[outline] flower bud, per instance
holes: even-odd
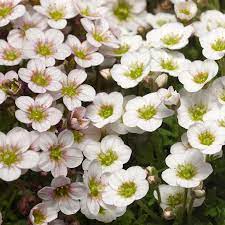
[[[166,208],[163,212],[163,218],[167,219],[165,220],[170,220],[174,219],[175,216],[173,210],[172,209],[168,207],[169,208]]]
[[[149,176],[155,175],[159,174],[158,173],[155,167],[149,166],[146,168],[146,170]]]
[[[166,85],[168,81],[168,75],[164,73],[160,75],[156,78],[155,83],[159,86],[157,87],[162,87],[166,86]]]
[[[199,199],[199,198],[203,198],[205,195],[206,194],[204,189],[200,190],[192,190],[192,193],[193,197]]]
[[[147,177],[147,181],[148,181],[150,185],[154,185],[154,186],[159,184],[160,182],[160,178],[157,176],[149,176]]]
[[[111,77],[111,73],[109,68],[105,69],[102,69],[100,72],[101,76],[107,80],[109,80]]]

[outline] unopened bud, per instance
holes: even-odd
[[[149,176],[152,176],[157,175],[157,171],[155,167],[149,166],[146,168],[146,170]]]
[[[148,181],[150,185],[154,185],[154,186],[159,184],[160,182],[160,178],[157,176],[149,176],[147,177],[147,181]]]
[[[167,220],[171,220],[175,218],[175,217],[174,213],[172,209],[168,207],[169,208],[166,208],[163,212],[163,218],[165,218]]]
[[[107,80],[109,80],[111,77],[111,73],[109,68],[105,69],[102,69],[100,72],[100,73],[104,79],[105,78]]]
[[[164,73],[160,75],[156,78],[155,82],[158,86],[160,88],[166,86],[166,85],[168,81],[168,75]]]
[[[200,190],[194,190],[193,189],[192,194],[194,198],[199,198],[197,199],[202,198],[206,195],[204,194],[206,194],[204,189]]]

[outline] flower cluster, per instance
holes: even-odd
[[[0,32],[0,110],[8,112],[15,122],[13,127],[7,128],[5,132],[0,132],[0,179],[8,183],[18,179],[30,170],[36,173],[49,175],[52,184],[40,186],[37,194],[40,201],[30,211],[29,220],[32,225],[65,224],[62,220],[57,219],[59,215],[74,215],[80,210],[87,218],[109,223],[123,215],[130,204],[145,197],[150,187],[154,189],[153,194],[166,215],[170,213],[175,217],[181,207],[190,214],[193,207],[201,206],[206,196],[195,194],[203,190],[203,182],[213,171],[210,160],[222,157],[222,148],[225,143],[225,78],[221,76],[220,64],[225,54],[225,14],[214,9],[202,12],[198,21],[198,5],[192,1],[171,0],[173,13],[164,12],[148,13],[146,0],[41,0],[34,3],[20,0],[0,0],[0,29],[7,32]],[[174,117],[180,127],[186,129],[180,141],[171,146],[170,153],[165,160],[167,167],[161,174],[162,180],[168,184],[161,183],[151,168],[143,168],[130,158],[135,155],[135,147],[131,146],[129,138],[136,135],[151,134],[162,126],[167,117]],[[202,57],[189,57],[184,50],[194,40],[198,40],[202,50]]]

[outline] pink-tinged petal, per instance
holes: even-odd
[[[87,194],[87,189],[85,185],[83,183],[79,182],[74,182],[76,183],[72,183],[70,186],[70,192],[69,194],[72,199],[78,200],[84,198]]]
[[[21,174],[21,170],[19,168],[15,167],[4,167],[0,169],[0,178],[5,181],[9,182],[15,180],[19,178]]]
[[[56,135],[54,134],[56,133],[50,132],[45,132],[41,134],[39,144],[40,148],[44,151],[48,151],[53,145],[57,145],[58,144],[58,140]]]
[[[98,215],[100,208],[100,206],[97,200],[96,199],[88,198],[87,199],[87,206],[90,212],[95,215]]]
[[[30,97],[26,96],[22,96],[18,98],[15,100],[15,102],[16,106],[20,109],[26,112],[28,111],[30,107],[34,105],[34,100]]]
[[[62,113],[61,111],[57,109],[52,107],[53,108],[50,108],[47,110],[46,111],[48,115],[47,119],[51,125],[55,125],[58,124],[62,117]]]
[[[64,39],[64,36],[62,32],[58,30],[54,29],[48,29],[45,33],[46,41],[51,42],[49,43],[53,43],[57,45],[63,43]]]
[[[21,80],[27,83],[31,81],[31,78],[33,74],[33,72],[25,68],[20,68],[22,69],[19,69],[18,73]]]
[[[71,183],[70,178],[62,176],[60,176],[55,178],[54,178],[51,183],[51,186],[55,188],[67,185]]]
[[[26,10],[25,6],[21,5],[16,5],[18,6],[14,7],[13,11],[10,15],[10,19],[13,20],[14,20],[24,15],[26,11]]]
[[[32,122],[32,127],[33,129],[38,131],[41,132],[48,131],[46,130],[50,129],[51,125],[49,121],[47,120],[45,120],[39,123],[40,122]]]
[[[79,201],[74,200],[69,198],[65,198],[59,202],[59,207],[62,212],[67,215],[71,215],[74,214],[79,211],[80,207],[80,205]]]
[[[51,171],[51,172],[53,176],[53,177],[66,176],[67,176],[67,168],[64,163],[60,162],[56,162],[55,165]]]
[[[53,98],[50,94],[46,93],[47,94],[39,94],[35,99],[35,104],[36,104],[43,107],[47,109],[48,108],[52,105],[53,99]]]
[[[39,154],[36,152],[32,151],[28,151],[22,154],[22,156],[21,161],[18,163],[17,164],[18,167],[22,169],[30,169],[37,166],[39,159]]]
[[[63,73],[56,67],[48,67],[46,70],[46,74],[50,76],[52,80],[59,81],[61,81],[63,77]]]
[[[75,82],[75,83],[77,86],[83,83],[87,78],[87,73],[83,70],[79,69],[75,69],[71,71],[68,75],[68,81],[71,82]]]
[[[30,146],[31,144],[31,140],[30,133],[26,130],[22,128],[18,127],[16,127],[12,129],[12,130],[7,133],[6,142],[9,146],[18,148],[19,153],[20,152],[23,152],[27,150]]]
[[[95,27],[94,23],[90,20],[86,18],[82,18],[80,21],[84,29],[89,33],[94,33],[95,31]]]
[[[61,29],[65,28],[67,24],[67,20],[65,19],[61,19],[56,21],[51,19],[49,19],[48,22],[49,26],[55,29]]]
[[[72,132],[68,130],[65,130],[61,132],[58,136],[59,143],[64,147],[62,148],[66,148],[71,146],[74,142],[73,134]]]
[[[36,28],[32,28],[26,31],[26,38],[30,41],[45,41],[45,36],[44,34],[40,29]]]
[[[71,51],[69,47],[65,44],[59,44],[61,45],[57,45],[57,52],[55,52],[54,57],[59,60],[63,60],[69,56],[71,55]]]
[[[79,39],[73,35],[68,35],[68,37],[66,43],[70,48],[79,47],[80,47],[81,43]]]
[[[66,96],[63,97],[63,102],[70,112],[71,111],[72,111],[76,108],[81,106],[81,101],[76,98],[73,98]]]
[[[27,65],[27,69],[28,69],[32,72],[36,71],[43,72],[44,72],[46,68],[45,61],[44,59],[32,59],[34,60],[30,60]]]
[[[0,104],[1,104],[5,101],[7,97],[6,93],[0,90]]]
[[[52,187],[45,187],[43,188],[39,191],[38,191],[37,195],[38,193],[38,197],[46,201],[50,201],[54,199],[54,188]]]
[[[88,56],[92,59],[90,59],[92,65],[95,66],[102,64],[104,60],[104,56],[101,54],[97,52],[93,52],[95,53],[90,53],[92,54]]]
[[[46,172],[48,172],[52,170],[54,165],[54,163],[50,160],[49,155],[49,153],[47,152],[42,152],[39,157],[39,161],[38,165],[40,169]]]
[[[6,135],[4,133],[0,132],[0,148],[4,147],[2,148],[4,148],[6,144]]]
[[[5,74],[5,79],[13,81],[14,79],[17,80],[18,80],[18,74],[17,73],[13,71],[10,71]]]
[[[70,148],[68,149],[64,152],[64,153],[63,157],[65,161],[65,163],[68,168],[74,168],[78,166],[82,163],[83,159],[83,157],[82,152],[78,149],[74,148]]]
[[[95,89],[92,86],[84,84],[82,85],[77,89],[79,93],[78,95],[78,99],[85,102],[92,101],[94,100],[96,93]]]
[[[15,113],[15,116],[17,120],[23,123],[28,124],[32,122],[28,117],[28,114],[25,112],[21,110],[17,110]]]

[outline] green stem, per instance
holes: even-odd
[[[141,209],[143,209],[146,213],[147,214],[153,219],[156,221],[161,222],[161,221],[160,217],[155,214],[152,210],[147,207],[145,203],[144,204],[142,200],[138,200],[140,201],[137,201],[137,203]]]
[[[161,196],[159,188],[159,186],[157,186],[156,190],[158,197],[158,202],[160,205],[161,201]]]
[[[182,212],[182,220],[184,221],[185,214],[186,210],[187,202],[188,188],[185,188],[184,195],[183,209]]]
[[[187,216],[188,214],[188,224],[190,225],[192,220],[192,213],[193,209],[194,197],[192,197],[190,203],[189,204],[188,211]]]

